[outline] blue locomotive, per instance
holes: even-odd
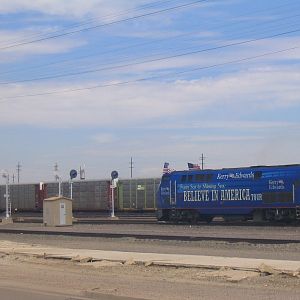
[[[192,222],[203,221],[209,222],[217,215],[229,220],[234,219],[274,220],[284,220],[284,221],[300,219],[300,165],[285,165],[283,166],[257,166],[241,168],[231,168],[215,170],[199,170],[173,171],[162,176],[157,199],[158,219],[168,221],[188,221]]]

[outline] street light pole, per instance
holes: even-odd
[[[70,199],[73,199],[73,182],[71,178],[70,183]]]
[[[112,202],[112,206],[111,217],[113,218],[115,217],[114,208],[114,179],[112,179],[111,184],[111,188]]]
[[[115,218],[115,214],[114,197],[114,190],[117,186],[118,178],[118,172],[116,171],[112,171],[111,174],[111,218]]]
[[[77,176],[77,171],[74,169],[73,168],[70,172],[70,183],[69,181],[70,185],[70,198],[73,199],[73,178],[74,180]]]

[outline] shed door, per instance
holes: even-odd
[[[60,205],[60,225],[65,225],[66,223],[66,208],[65,203],[61,202]]]

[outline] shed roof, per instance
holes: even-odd
[[[72,201],[72,199],[62,196],[55,196],[53,197],[52,197],[44,199],[44,201],[56,201],[65,200]]]

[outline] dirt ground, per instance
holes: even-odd
[[[0,262],[1,274],[0,279],[1,285],[38,291],[53,291],[67,295],[97,299],[104,299],[102,295],[108,295],[141,299],[242,299],[295,299],[299,299],[300,287],[300,282],[299,278],[283,275],[257,276],[242,280],[235,281],[227,277],[225,270],[210,270],[183,268],[170,268],[151,266],[144,266],[106,262],[90,263],[79,263],[68,261],[45,259],[10,255],[1,257]]]
[[[210,269],[164,267],[139,265],[135,265],[130,262],[124,264],[104,261],[91,263],[28,257],[20,255],[4,255],[0,256],[0,292],[2,287],[20,291],[33,291],[45,293],[54,292],[63,296],[55,299],[112,299],[171,299],[175,300],[190,299],[255,299],[300,299],[300,277],[289,275],[234,271],[227,269],[214,270]],[[60,237],[46,237],[42,243],[41,236],[10,235],[10,240],[16,240],[28,243],[51,244],[63,247],[75,246],[86,249],[92,246],[102,249],[113,247],[125,248],[129,249],[131,244],[138,250],[147,249],[147,244],[139,244],[139,242],[112,240],[104,242],[104,239],[94,241],[83,239]],[[156,244],[159,250],[168,251],[162,245]],[[189,245],[181,245],[182,249],[187,249]],[[6,239],[2,234],[1,239]]]

